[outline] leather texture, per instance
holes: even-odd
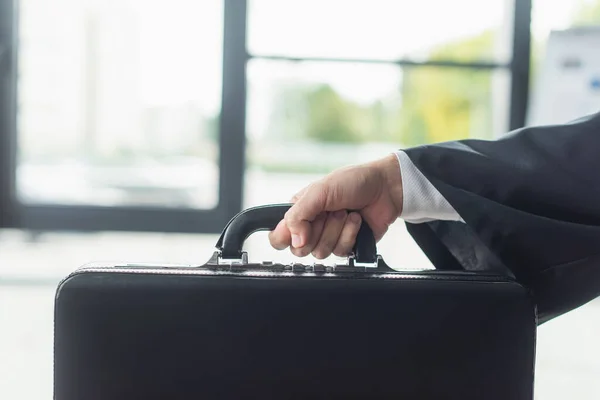
[[[356,275],[326,277],[199,275],[191,276],[146,274],[143,269],[132,269],[132,273],[84,272],[76,274],[64,281],[57,291],[55,313],[55,400],[209,399],[390,399],[532,400],[536,320],[535,309],[528,291],[515,282],[471,281],[458,273],[453,279],[440,278],[438,271],[417,279],[409,277],[388,279]]]
[[[466,223],[437,221],[420,224],[407,224],[409,230],[424,249],[430,245],[433,235],[459,263],[463,269],[474,271],[503,271],[531,289],[539,310],[540,324],[576,308],[600,296],[600,179],[600,113],[563,125],[523,128],[496,141],[466,140],[412,148],[405,151],[414,164],[458,212]],[[432,259],[439,258],[441,253],[437,250],[425,251]]]

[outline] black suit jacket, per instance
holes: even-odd
[[[463,218],[466,223],[438,221],[422,224],[407,224],[408,230],[435,265],[462,268],[469,270],[490,270],[502,271],[513,276],[531,289],[538,306],[539,322],[544,322],[588,302],[600,295],[600,113],[565,125],[523,128],[495,141],[467,140],[416,147],[405,151],[420,171],[427,177]]]

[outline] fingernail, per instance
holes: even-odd
[[[300,248],[301,246],[301,238],[299,235],[295,234],[293,234],[292,237],[292,246],[296,248]]]
[[[361,220],[361,218],[359,214],[357,213],[352,213],[351,212],[350,217],[351,222],[355,223],[359,223]]]
[[[334,213],[334,218],[339,219],[343,219],[345,217],[346,213],[344,210],[339,210],[335,212]]]

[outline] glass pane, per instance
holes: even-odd
[[[18,193],[21,201],[31,203],[86,204],[113,206],[124,205],[213,208],[218,202],[218,125],[221,99],[222,39],[222,5],[220,1],[175,0],[167,2],[158,0],[58,0],[50,2],[42,0],[22,0],[20,8],[19,133]]]
[[[600,59],[597,55],[600,44],[600,0],[578,0],[567,2],[547,2],[538,0],[533,2],[532,29],[533,36],[532,53],[532,88],[528,119],[530,125],[562,124],[600,110]]]
[[[562,30],[575,27],[594,25],[600,25],[600,0],[575,0],[559,2],[549,2],[545,0],[533,0],[532,17],[532,33],[537,50],[543,50],[543,46],[552,30]]]
[[[247,134],[249,139],[248,160],[251,167],[267,171],[321,173],[351,162],[361,162],[380,156],[383,151],[403,147],[463,138],[492,138],[506,130],[506,123],[495,117],[497,106],[507,102],[506,73],[456,68],[421,67],[401,68],[391,65],[253,60],[248,65],[249,90]],[[295,157],[291,160],[284,148],[294,148]]]
[[[390,65],[253,60],[248,65],[247,161],[245,199],[246,206],[288,201],[300,189],[337,167],[374,160],[403,147],[462,138],[493,138],[506,132],[508,117],[507,111],[509,74],[501,70],[494,72],[478,70],[424,67],[403,69]],[[384,237],[380,247],[386,259],[398,266],[422,267],[430,264],[400,224]]]
[[[419,0],[360,0],[356,1],[338,0],[249,0],[249,49],[252,54],[283,55],[297,57],[314,57],[396,59],[401,58],[450,59],[459,61],[490,60],[506,61],[510,59],[509,42],[511,35],[511,20],[514,0]],[[470,44],[459,49],[454,48],[457,42]]]

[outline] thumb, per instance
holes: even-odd
[[[313,184],[304,190],[304,192],[286,214],[285,219],[286,224],[291,234],[292,247],[297,248],[302,248],[310,241],[311,224],[321,213],[325,211],[326,201],[328,194],[328,190],[327,186],[320,184]]]

